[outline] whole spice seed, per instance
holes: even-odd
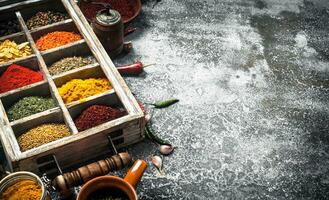
[[[83,58],[85,57],[74,57],[76,56],[72,57],[64,58],[56,62],[49,67],[49,72],[51,75],[55,75],[60,74],[67,71],[74,69],[94,63],[93,62],[93,60],[89,57]]]
[[[75,124],[78,130],[81,131],[91,128],[104,123],[115,119],[121,117],[125,115],[125,112],[117,108],[113,108],[109,106],[99,105],[93,105],[83,111],[82,112],[75,120]]]
[[[23,134],[18,138],[18,142],[21,148],[21,151],[26,151],[28,150],[42,145],[59,139],[70,135],[70,132],[68,128],[65,124],[57,124],[51,123],[53,124],[44,124],[31,129],[25,133]]]
[[[81,1],[80,6],[81,9],[83,13],[86,17],[87,19],[92,20],[96,15],[98,11],[104,9],[104,5],[94,3],[101,3],[110,4],[111,8],[118,11],[120,14],[122,18],[124,23],[134,15],[134,9],[132,3],[132,1],[128,0],[96,0],[98,1],[89,2]]]
[[[43,80],[43,76],[40,72],[36,72],[32,70],[18,65],[12,64],[7,69],[1,76],[0,79],[0,93],[2,93],[21,87],[34,83],[38,82]]]
[[[0,37],[3,36],[8,35],[19,32],[20,30],[19,24],[18,24],[17,20],[7,20],[9,21],[4,21],[0,22]]]
[[[36,45],[39,50],[42,51],[53,48],[57,47],[74,42],[82,39],[82,36],[78,34],[73,32],[60,31],[56,31],[47,34],[43,36],[36,41]]]
[[[6,200],[19,200],[17,199],[26,200],[28,199],[33,200],[39,200],[41,197],[42,193],[42,189],[40,185],[36,182],[32,180],[26,180],[28,179],[24,180],[20,180],[15,183],[7,188],[6,188],[2,194],[1,199]]]
[[[2,42],[0,42],[0,64],[3,63],[7,62],[14,59],[23,57],[28,56],[32,54],[32,51],[30,47],[28,42],[25,42],[20,44],[16,44],[15,41],[6,40]]]
[[[56,107],[55,101],[51,98],[40,97],[36,96],[28,96],[30,97],[25,97],[20,100],[8,109],[7,114],[9,121],[12,121],[20,119],[34,114],[48,110],[52,108]]]
[[[54,23],[58,22],[63,21],[69,18],[68,15],[63,13],[51,11],[46,11],[44,12],[39,12],[37,13],[28,20],[27,21],[27,27],[30,29],[36,28]]]
[[[75,101],[79,100],[98,94],[102,93],[108,90],[112,89],[112,87],[108,80],[104,78],[97,78],[99,79],[92,78],[91,78],[83,80],[81,79],[74,79],[66,83],[59,88],[59,92],[65,104]]]

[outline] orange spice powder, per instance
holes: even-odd
[[[57,32],[52,32],[45,35],[36,41],[36,45],[39,50],[42,51],[53,48],[57,47],[74,42],[82,39],[82,36],[76,33],[72,32],[60,31],[55,31]]]
[[[1,197],[0,198],[6,200],[39,200],[41,197],[42,193],[42,189],[40,185],[36,182],[31,180],[21,180],[9,187],[3,192]]]

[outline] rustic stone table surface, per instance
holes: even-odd
[[[160,175],[154,167],[150,166],[137,190],[141,199],[322,199],[329,198],[329,40],[329,1],[325,0],[218,0],[163,0],[153,7],[155,1],[143,1],[142,13],[131,26],[139,29],[125,39],[133,41],[134,51],[126,57],[114,60],[115,64],[127,64],[137,59],[147,63],[155,62],[156,66],[146,68],[146,73],[138,78],[126,78],[127,83],[139,99],[144,103],[175,97],[180,99],[179,103],[169,108],[161,110],[153,110],[153,125],[158,134],[170,140],[178,148],[174,154],[164,159],[164,174]],[[146,141],[128,149],[137,158],[148,159],[149,154],[157,154],[157,146]]]

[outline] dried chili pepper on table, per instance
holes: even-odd
[[[139,61],[136,62],[128,65],[126,65],[117,67],[117,68],[120,73],[120,74],[125,75],[138,75],[142,73],[144,68],[150,66],[155,64],[153,64],[143,65],[143,63]]]
[[[129,27],[125,28],[124,32],[124,36],[126,36],[136,31],[138,29],[136,28]]]
[[[156,102],[152,104],[155,108],[165,108],[170,106],[180,101],[178,100],[180,99],[178,99],[172,98],[174,99],[170,99],[163,101]]]

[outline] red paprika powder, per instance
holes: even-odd
[[[7,69],[1,76],[0,79],[0,93],[3,93],[11,90],[38,82],[43,80],[43,77],[41,73],[32,70],[15,64],[11,64]]]
[[[113,108],[109,106],[101,105],[93,105],[83,111],[82,112],[74,121],[76,126],[79,131],[83,131],[87,129],[91,128],[104,123],[115,119],[123,116],[127,113],[125,111],[121,111],[121,110],[117,108]]]
[[[104,5],[96,4],[95,3],[102,3],[109,4],[110,4],[112,9],[117,10],[120,14],[124,23],[133,16],[134,16],[134,8],[131,0],[95,0],[93,4],[92,2],[87,2],[81,1],[80,6],[81,9],[83,13],[86,17],[87,19],[92,20],[94,19],[98,11],[104,9]]]

